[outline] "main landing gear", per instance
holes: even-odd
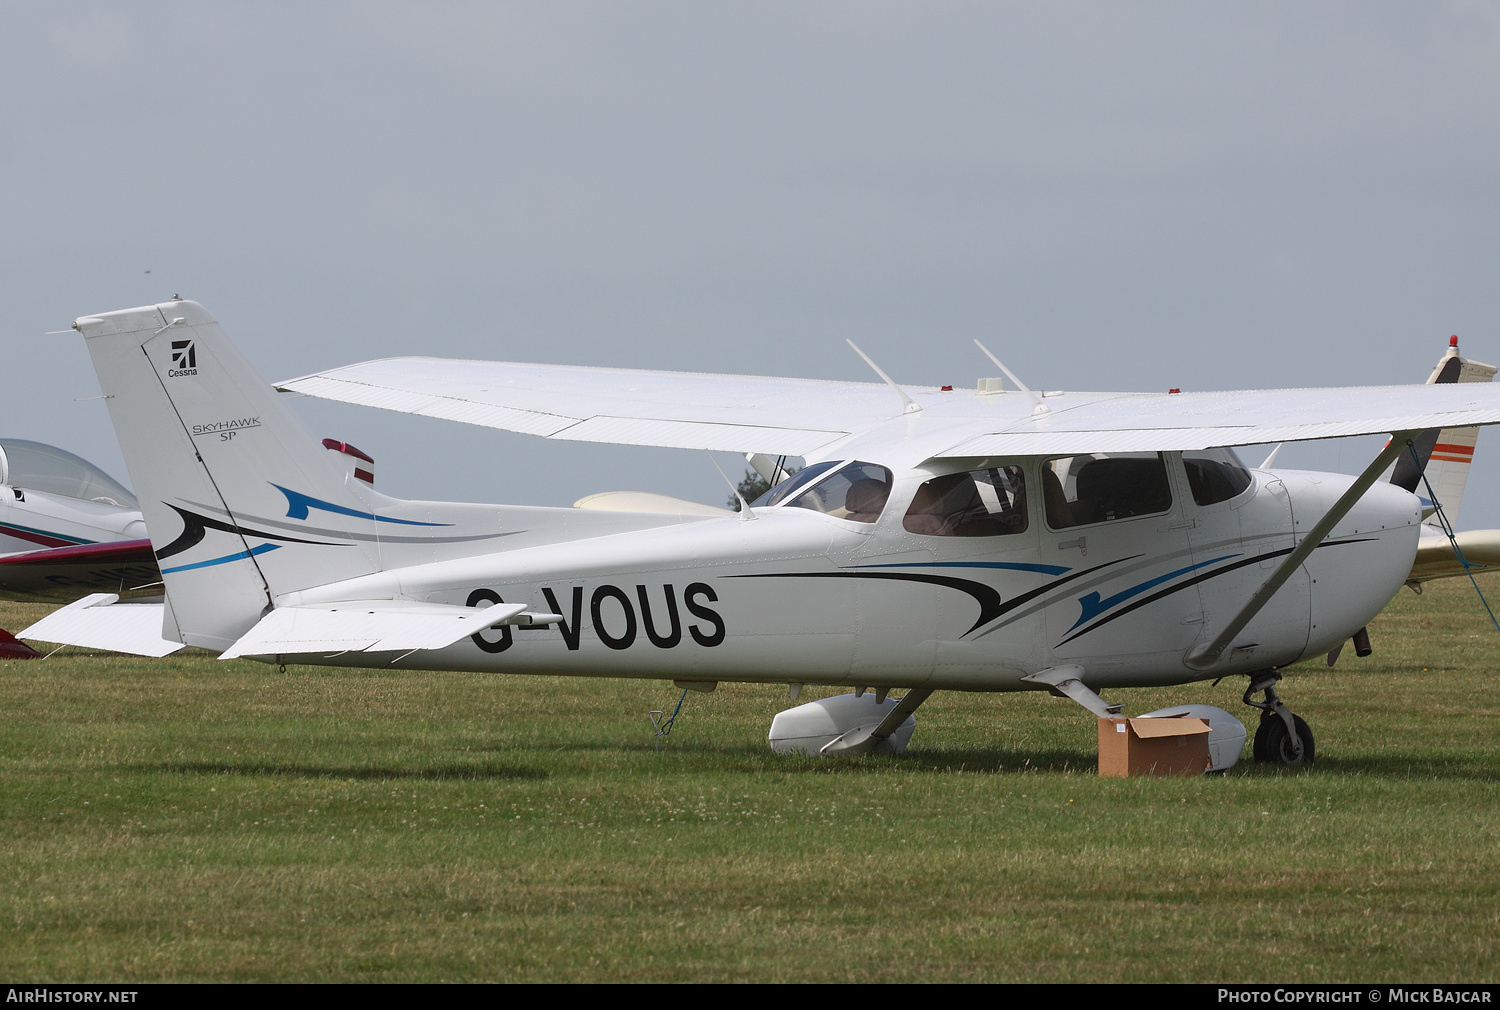
[[[1313,736],[1306,722],[1287,708],[1275,691],[1275,685],[1283,676],[1273,669],[1250,674],[1251,682],[1243,697],[1244,703],[1262,711],[1262,718],[1254,736],[1253,756],[1256,763],[1278,763],[1284,765],[1311,765],[1315,758],[1315,744]],[[1265,700],[1261,702],[1253,701],[1251,696],[1264,691]]]

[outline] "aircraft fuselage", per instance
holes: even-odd
[[[1179,454],[1167,453],[1173,504],[1155,514],[1052,530],[1034,495],[1025,533],[1000,537],[926,536],[904,530],[901,519],[918,488],[934,474],[922,469],[896,480],[880,520],[867,524],[800,508],[757,508],[753,522],[734,517],[690,520],[378,573],[277,599],[280,606],[384,596],[470,607],[508,602],[563,616],[559,625],[494,629],[447,648],[400,659],[402,667],[710,681],[727,680],[997,691],[1029,689],[1021,677],[1060,664],[1079,664],[1092,687],[1177,683],[1282,665],[1326,651],[1365,625],[1401,586],[1415,554],[1420,520],[1419,499],[1389,485],[1376,485],[1236,639],[1226,659],[1207,673],[1187,666],[1183,657],[1197,644],[1212,639],[1353,479],[1344,475],[1254,470],[1251,487],[1226,501],[1199,507],[1188,492]],[[367,666],[370,657],[350,655],[323,661]],[[1036,459],[1006,462],[1036,468]]]

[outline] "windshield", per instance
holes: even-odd
[[[780,504],[790,496],[819,478],[838,465],[838,461],[830,461],[810,465],[791,477],[781,482],[751,503],[755,507],[770,507]]]
[[[789,502],[787,507],[806,508],[839,518],[865,523],[874,523],[885,505],[891,489],[892,476],[888,468],[872,463],[856,461],[849,463],[825,479],[818,482]]]
[[[26,440],[0,439],[0,450],[4,453],[3,481],[11,486],[132,509],[139,507],[134,495],[102,470],[82,458],[52,446]]]

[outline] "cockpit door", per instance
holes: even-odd
[[[1164,670],[1179,667],[1181,655],[1201,633],[1202,609],[1194,577],[1196,565],[1188,535],[1194,524],[1164,455],[1155,453],[1098,454],[1044,460],[1041,473],[1047,521],[1040,554],[1067,568],[1047,598],[1047,632],[1056,661],[1083,664],[1093,677],[1104,678],[1111,668],[1126,666],[1137,669],[1153,655],[1160,656]]]

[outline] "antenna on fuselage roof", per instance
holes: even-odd
[[[1032,412],[1033,416],[1041,415],[1050,413],[1050,408],[1041,402],[1040,398],[990,351],[979,340],[975,339],[974,343],[995,365],[1031,399],[1033,406]]]
[[[851,340],[845,338],[848,344],[901,398],[904,403],[903,413],[908,414],[920,411],[922,407],[914,401],[867,355]]]
[[[735,497],[740,502],[739,518],[743,521],[750,521],[756,518],[747,501],[737,485],[731,480],[715,458],[712,451],[706,450],[712,463],[719,472],[731,489]]]

